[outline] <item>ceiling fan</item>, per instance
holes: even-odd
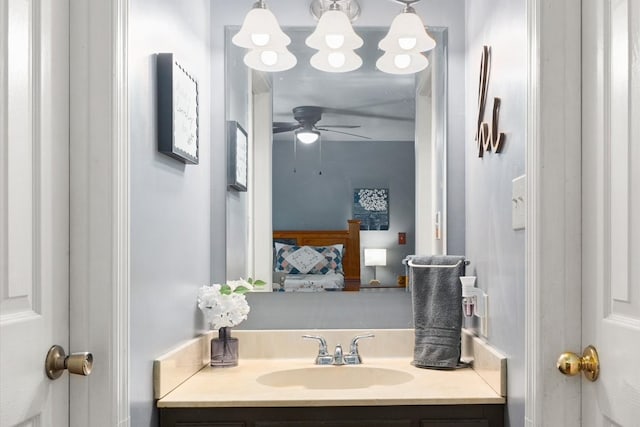
[[[317,125],[322,118],[323,113],[331,114],[346,115],[394,120],[411,121],[412,118],[393,116],[371,113],[348,109],[340,109],[327,107],[311,106],[299,106],[292,109],[296,122],[273,122],[273,134],[294,131],[297,139],[302,142],[309,144],[317,141],[320,136],[320,131],[332,132],[367,139],[373,139],[367,136],[336,130],[336,128],[347,129],[352,129],[359,128],[361,125]]]

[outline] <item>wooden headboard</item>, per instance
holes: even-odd
[[[343,266],[345,274],[345,282],[360,283],[360,220],[348,220],[348,230],[310,230],[278,231],[273,231],[273,237],[274,241],[290,241],[299,246],[327,246],[335,244],[344,244],[344,249]]]

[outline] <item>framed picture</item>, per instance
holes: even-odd
[[[354,188],[353,209],[353,218],[361,221],[360,230],[389,230],[389,188]]]
[[[157,57],[157,75],[158,151],[186,163],[199,164],[198,84],[195,78],[184,69],[176,60],[172,53],[159,53]]]
[[[248,140],[246,132],[238,122],[234,121],[227,121],[227,138],[228,144],[227,148],[228,156],[228,188],[234,189],[238,191],[247,191],[248,169]]]

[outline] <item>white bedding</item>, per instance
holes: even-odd
[[[341,291],[344,287],[344,275],[334,273],[321,275],[309,274],[290,274],[285,276],[284,283],[284,290],[288,292],[307,292],[330,291]]]

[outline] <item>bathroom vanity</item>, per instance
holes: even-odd
[[[215,368],[205,366],[184,380],[188,371],[204,361],[201,352],[206,349],[208,337],[203,337],[201,343],[192,344],[190,352],[183,348],[156,361],[154,384],[162,426],[271,427],[277,426],[328,427],[346,426],[391,427],[399,426],[478,427],[504,426],[505,359],[497,353],[480,349],[476,359],[476,369],[468,368],[449,371],[420,369],[410,365],[413,330],[375,330],[376,338],[362,342],[360,352],[364,361],[361,365],[321,366],[313,364],[318,347],[315,343],[301,340],[302,331],[234,331],[241,343],[239,366],[231,368]],[[326,337],[330,348],[341,342],[348,344],[350,337],[363,331],[312,331]],[[465,352],[473,351],[479,340],[466,336]],[[192,355],[181,360],[185,352]]]

